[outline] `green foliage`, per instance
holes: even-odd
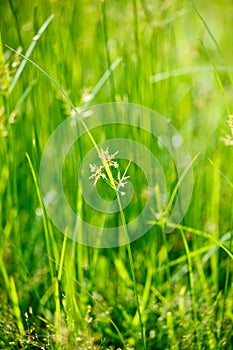
[[[232,74],[231,59],[233,54],[232,23],[233,17],[231,1],[194,2],[145,0],[137,1],[26,1],[0,1],[1,24],[0,57],[0,325],[0,349],[142,349],[142,334],[144,334],[146,349],[231,349],[233,336],[232,227],[232,190],[233,176],[231,163],[233,148],[225,145],[224,140],[230,141],[232,125],[228,115],[232,109]],[[93,105],[113,101],[122,101],[145,105],[164,115],[181,133],[194,161],[194,189],[191,205],[181,224],[172,232],[167,235],[162,219],[144,236],[130,246],[108,249],[99,249],[82,246],[63,236],[49,221],[40,198],[38,175],[40,159],[47,140],[56,127],[71,114],[74,107],[83,110]],[[100,228],[122,220],[120,216],[107,217],[94,211],[83,200],[76,180],[79,166],[84,156],[94,146],[87,132],[71,149],[64,164],[64,190],[72,208],[82,216],[94,221]],[[130,129],[108,125],[94,129],[91,135],[97,144],[107,138],[122,137],[135,138],[156,154],[164,169],[169,197],[174,199],[177,188],[177,174],[170,158],[151,135],[134,127]],[[132,203],[126,211],[126,220],[136,217],[145,201],[145,175],[132,164],[127,173],[137,190]],[[129,164],[121,160],[120,166],[125,170]],[[98,184],[100,191],[106,192],[106,188]],[[23,58],[20,53],[32,60],[34,64]],[[35,65],[43,68],[47,78]],[[50,77],[56,82],[51,84]]]

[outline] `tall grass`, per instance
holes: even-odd
[[[232,270],[232,147],[227,147],[221,139],[229,133],[228,116],[232,110],[231,58],[232,54],[232,5],[227,1],[220,3],[216,0],[210,4],[196,1],[192,4],[182,1],[165,2],[153,1],[63,1],[19,2],[11,0],[0,2],[1,22],[0,69],[0,306],[0,347],[6,349],[143,349],[208,349],[231,349],[233,336],[232,311],[233,289],[231,276]],[[50,221],[43,206],[38,184],[38,175],[41,156],[47,140],[56,127],[75,110],[82,111],[93,105],[112,101],[123,101],[141,104],[156,110],[170,120],[183,136],[192,158],[199,154],[194,163],[194,187],[192,201],[183,221],[170,234],[166,233],[166,220],[157,221],[149,232],[129,246],[107,249],[100,249],[83,246],[62,235]],[[108,216],[96,212],[85,203],[78,185],[77,175],[82,159],[94,145],[115,137],[133,138],[151,150],[162,164],[166,178],[168,197],[172,199],[177,187],[177,175],[171,158],[154,137],[140,129],[105,125],[86,132],[72,148],[66,158],[63,171],[63,184],[65,193],[73,209],[78,215],[101,227],[118,223],[124,216]],[[130,179],[136,190],[131,204],[125,210],[126,219],[136,217],[145,203],[145,176],[133,163],[129,168]],[[99,193],[111,200],[111,195],[102,184],[98,184]],[[30,59],[55,81],[56,86],[29,61]],[[22,47],[25,59],[5,45],[15,48]],[[120,165],[126,168],[127,164],[120,159]]]

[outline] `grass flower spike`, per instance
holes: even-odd
[[[107,182],[110,186],[112,188],[117,192],[118,192],[122,195],[126,195],[124,191],[120,191],[120,188],[124,188],[127,183],[127,181],[130,177],[131,176],[126,176],[126,173],[128,169],[129,165],[127,166],[126,170],[122,176],[121,176],[118,162],[114,160],[116,156],[119,152],[118,151],[112,154],[109,153],[109,147],[107,147],[104,151],[101,147],[99,157],[102,161],[102,165],[90,164],[90,170],[92,174],[88,178],[94,180],[94,187],[101,178]],[[116,169],[118,169],[117,176],[115,180],[112,174],[111,168]]]

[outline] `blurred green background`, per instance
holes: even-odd
[[[232,248],[231,244],[232,222],[232,148],[225,145],[223,138],[232,133],[227,122],[232,109],[233,6],[231,0],[204,2],[143,0],[121,1],[55,1],[31,1],[0,0],[0,26],[2,42],[0,54],[0,306],[0,346],[4,349],[143,349],[133,289],[133,281],[126,247],[103,250],[85,247],[65,238],[51,223],[41,207],[37,184],[40,159],[47,140],[56,127],[71,114],[71,107],[51,81],[28,61],[19,75],[23,59],[4,45],[21,50],[24,55],[34,42],[30,59],[44,69],[65,91],[75,106],[82,109],[87,102],[91,105],[121,101],[139,104],[156,110],[173,124],[182,135],[192,158],[199,154],[194,166],[194,190],[190,207],[181,225],[169,235],[165,233],[164,223],[159,222],[143,238],[131,244],[144,333],[147,349],[232,349]],[[82,157],[91,147],[87,136],[73,149],[65,164],[64,183],[70,203],[83,215],[90,216],[94,213],[85,204],[80,195],[77,182],[70,182],[77,172]],[[166,154],[159,154],[168,182],[168,193],[172,194],[177,178],[175,170]],[[98,141],[115,136],[116,132],[111,126],[97,129],[94,135]],[[144,133],[136,133],[135,138],[156,153],[157,148],[152,147],[154,139]],[[140,177],[135,185],[140,194],[142,176],[133,168],[130,175]],[[140,212],[140,202],[130,210],[135,215]],[[121,127],[117,132],[129,137],[128,131]],[[46,28],[42,25],[52,15],[50,19]]]

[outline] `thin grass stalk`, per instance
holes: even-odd
[[[216,170],[220,165],[220,159],[218,155],[218,153],[215,157],[215,162],[217,166],[213,168],[212,175],[212,180],[210,186],[210,199],[207,214],[207,218],[208,222],[215,224],[213,229],[210,228],[210,232],[214,237],[215,239],[219,239],[219,225],[220,217],[219,219],[220,203],[220,175],[218,171]],[[213,283],[213,286],[216,291],[218,290],[219,278],[218,279],[219,271],[219,255],[217,250],[216,253],[212,255],[210,259],[211,269],[211,275]]]
[[[55,324],[56,338],[56,347],[60,350],[62,349],[62,319],[60,302],[59,291],[59,285],[57,277],[54,277],[53,283],[54,291],[55,312],[55,317],[54,315],[55,320]]]
[[[227,254],[233,261],[233,255],[229,249],[219,240],[212,236],[210,233],[196,229],[183,225],[171,223],[167,223],[167,226],[171,228],[176,229],[186,230],[186,231],[197,235],[208,239],[213,241],[216,245],[224,250]],[[161,222],[153,221],[154,224],[156,225],[161,226]],[[151,225],[152,221],[147,222]]]
[[[104,39],[106,55],[107,63],[108,67],[110,67],[109,69],[111,69],[111,63],[110,53],[108,45],[108,26],[106,12],[105,0],[101,0],[101,7],[102,13],[103,25]],[[113,74],[110,75],[111,89],[111,97],[113,102],[115,102],[115,97],[116,95],[115,90],[115,86]]]
[[[9,94],[12,92],[15,86],[25,67],[27,61],[29,61],[29,58],[35,47],[42,34],[43,34],[47,27],[53,19],[54,17],[54,15],[50,15],[47,19],[43,24],[36,35],[34,37],[25,55],[20,54],[24,59],[21,63],[13,79],[9,88]],[[16,53],[18,51],[13,49],[7,45],[5,46],[8,47],[8,48]]]
[[[206,53],[207,56],[213,67],[215,73],[216,79],[223,97],[225,104],[228,115],[232,114],[231,113],[231,110],[229,102],[223,86],[223,84],[219,74],[219,72],[216,65],[215,64],[212,59],[212,57],[209,53],[203,42],[204,41],[199,40],[203,48]]]
[[[204,253],[208,252],[212,249],[214,248],[218,249],[219,247],[216,245],[205,245],[207,246],[198,249],[197,247],[194,251],[190,252],[191,257],[197,259],[199,262],[199,256],[203,254]],[[187,260],[186,255],[183,255],[171,261],[169,261],[169,267],[172,267],[180,264],[186,261]],[[162,266],[156,269],[156,271],[160,272],[165,270],[167,268],[166,264],[165,266]],[[204,264],[203,261],[201,264],[201,262],[197,264],[199,264],[202,266],[198,266],[198,271],[203,268]],[[205,280],[205,276],[203,275],[202,275],[203,281]],[[202,273],[203,274],[203,270]]]
[[[142,345],[144,350],[146,350],[146,341],[143,328],[142,318],[140,309],[139,300],[137,289],[137,285],[136,281],[135,270],[132,253],[130,243],[127,243],[127,250],[129,259],[130,267],[133,283],[134,292],[137,310],[139,318],[140,329],[142,340]],[[124,229],[127,236],[127,238],[129,238],[125,216],[123,210],[121,201],[120,196],[118,192],[116,192],[119,208],[121,218]]]
[[[3,259],[2,254],[0,256],[0,269],[4,283],[5,287],[9,293],[10,290],[10,281],[7,271],[6,266]]]
[[[167,314],[166,318],[168,330],[168,336],[170,340],[170,349],[175,350],[179,350],[179,347],[176,339],[174,327],[173,316],[171,312],[169,311]]]
[[[201,344],[199,327],[199,323],[197,310],[196,297],[194,280],[194,276],[193,271],[191,257],[190,251],[186,237],[183,230],[181,228],[180,230],[181,234],[186,253],[188,266],[189,276],[189,280],[190,288],[192,303],[193,314],[194,318],[196,335],[197,339],[197,349],[200,350],[201,350]]]
[[[135,76],[137,87],[137,91],[139,102],[141,102],[141,89],[140,85],[141,79],[141,73],[140,54],[139,35],[138,13],[138,12],[136,0],[133,0],[133,5],[134,23],[134,36],[135,48],[136,60],[137,58],[136,65],[136,78]]]
[[[207,23],[192,0],[190,0],[191,5],[193,8],[196,14],[199,18],[203,24],[207,31],[210,37],[214,43],[220,56],[222,59],[224,64],[227,69],[230,80],[232,85],[233,85],[233,80],[232,76],[231,71],[229,68],[224,55],[215,37],[209,27]]]
[[[66,248],[67,240],[67,236],[65,233],[64,237],[62,247],[60,259],[58,271],[57,278],[59,282],[61,281],[62,277],[62,269],[64,262]]]
[[[220,47],[215,37],[209,27],[207,23],[201,14],[192,0],[190,0],[191,6],[193,7],[194,11],[199,18],[203,24],[214,44],[226,68],[231,84],[232,86],[233,84],[233,80],[231,70],[228,65]],[[231,111],[229,103],[218,71],[217,67],[214,63],[211,56],[210,55],[203,42],[200,40],[202,46],[207,54],[208,57],[214,69],[216,76],[216,78],[223,96],[226,106],[228,114],[230,115]]]
[[[165,223],[162,223],[160,227],[161,227],[162,233],[162,241],[164,246],[166,250],[166,255],[165,259],[166,263],[166,270],[165,268],[166,274],[166,278],[169,286],[171,287],[172,286],[171,279],[170,265],[169,261],[168,248],[168,242],[166,230],[166,226]],[[169,296],[171,293],[171,288],[170,288],[167,291]]]
[[[198,159],[199,155],[199,153],[193,158],[192,162],[184,171],[177,182],[171,195],[168,203],[164,211],[161,210],[161,204],[158,200],[159,206],[160,208],[159,208],[162,213],[161,216],[165,215],[165,211],[168,212],[171,208],[180,186],[182,182],[193,163]],[[166,229],[166,225],[162,220],[160,225],[162,232],[162,236],[163,244],[166,249],[166,270],[167,280],[170,286],[171,284],[171,277],[169,260],[168,251],[168,243]],[[156,198],[159,199],[160,197],[159,192],[159,188],[156,188],[157,193],[156,194]],[[169,293],[171,292],[169,288]]]
[[[19,42],[22,48],[24,49],[24,43],[22,39],[21,32],[21,28],[20,23],[18,18],[18,14],[16,9],[14,7],[12,0],[8,0],[11,11],[15,20],[16,28],[18,30],[16,30],[18,37]]]
[[[13,309],[14,315],[16,319],[17,326],[19,330],[20,334],[24,334],[24,329],[21,312],[19,304],[18,294],[16,288],[15,281],[12,275],[11,277],[10,275],[9,279],[10,293],[10,297],[13,305]]]
[[[231,264],[231,260],[229,256],[227,257],[226,270],[226,274],[224,287],[223,296],[223,302],[220,314],[219,325],[220,323],[219,328],[217,336],[218,342],[218,349],[220,350],[222,346],[221,339],[222,339],[223,325],[224,317],[226,309],[227,297],[229,291],[230,281]],[[232,251],[233,241],[233,192],[232,194],[232,198],[231,217],[231,224],[230,233],[229,250]]]
[[[15,169],[16,167],[16,163],[15,159],[14,154],[15,145],[13,140],[10,136],[7,141],[2,143],[6,146],[5,149],[7,153],[7,157],[6,161],[9,171],[9,175],[10,179],[9,186],[11,197],[9,196],[10,201],[9,202],[9,210],[11,205],[12,206],[16,208],[18,208],[18,192],[17,177]],[[14,220],[13,222],[15,238],[15,244],[17,247],[18,257],[19,255],[21,259],[22,249],[22,245],[20,231],[19,222],[18,220]],[[9,127],[9,119],[11,113],[11,109],[9,97],[9,96],[8,92],[6,95],[3,95],[3,99],[5,112],[7,119],[6,125]],[[10,133],[10,127],[9,130],[9,135]]]
[[[8,82],[5,67],[5,59],[3,50],[3,46],[1,30],[0,31],[0,67],[2,71],[1,72],[1,77],[3,85],[3,86],[7,87],[9,83]],[[8,94],[8,91],[4,92],[6,93],[0,95],[4,103],[4,101],[3,96]]]
[[[113,327],[116,331],[123,346],[125,346],[125,341],[121,333],[121,332],[114,321],[108,315],[103,307],[93,296],[88,290],[88,289],[85,285],[80,283],[68,269],[63,266],[62,268],[67,275],[82,289],[83,289],[90,299],[91,300],[96,304],[103,313],[108,317],[109,321]],[[51,261],[55,263],[54,259],[51,259]]]
[[[28,161],[31,172],[35,186],[38,200],[39,202],[40,207],[42,208],[43,214],[42,219],[43,217],[43,223],[45,235],[46,247],[48,255],[49,258],[53,257],[52,256],[52,253],[50,245],[49,231],[48,224],[46,217],[46,213],[43,202],[42,200],[38,182],[37,179],[35,170],[31,161],[30,157],[27,152],[26,155],[26,157]],[[53,266],[51,260],[49,259],[50,272],[51,273],[52,281],[54,277],[54,275]]]
[[[162,221],[160,226],[162,233],[162,238],[163,244],[166,250],[166,255],[165,259],[166,261],[165,270],[167,281],[170,287],[172,285],[171,282],[170,264],[169,260],[168,251],[168,243],[166,233],[166,224]],[[158,212],[161,213],[163,213],[161,199],[159,186],[157,184],[155,187],[155,193],[156,201],[158,205]],[[169,295],[171,291],[169,287],[168,291],[168,295]]]

